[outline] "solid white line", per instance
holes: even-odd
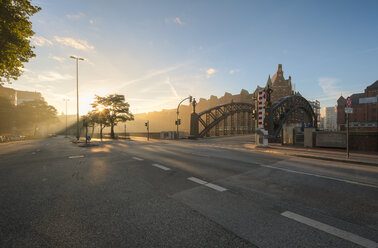
[[[152,166],[159,168],[166,171],[170,170],[171,169],[162,165],[156,164],[152,164]]]
[[[276,169],[284,171],[293,173],[306,175],[333,180],[348,183],[353,184],[370,187],[377,188],[378,188],[378,185],[363,183],[358,182],[349,180],[336,178],[317,174],[310,173],[298,171],[293,170],[289,169],[281,168],[273,166],[266,165],[260,164],[260,166],[268,168]]]
[[[197,178],[193,177],[189,177],[188,180],[192,181],[197,183],[208,187],[221,192],[226,191],[227,189],[217,185],[210,183],[207,182]]]
[[[328,233],[338,237],[349,241],[367,248],[376,248],[378,247],[378,243],[375,242],[362,237],[357,235],[337,228],[317,221],[311,219],[294,213],[289,211],[284,211],[286,212],[281,213],[281,215],[294,220],[312,227],[317,229]]]
[[[204,185],[210,188],[214,189],[221,192],[226,191],[227,189],[217,185],[211,183],[208,183]]]
[[[85,155],[77,155],[75,156],[69,156],[70,159],[81,158],[85,157],[83,156]]]
[[[132,157],[134,160],[143,161],[144,159],[136,157]]]
[[[193,177],[189,177],[188,180],[195,182],[202,185],[207,183],[207,182],[197,178]]]

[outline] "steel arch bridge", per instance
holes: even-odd
[[[308,101],[303,97],[299,95],[291,95],[282,98],[273,103],[270,112],[267,122],[268,122],[268,131],[271,138],[275,139],[279,136],[283,126],[293,114],[299,110],[303,113],[301,122],[313,123],[312,124],[315,128],[317,124],[317,118],[312,107]]]
[[[204,137],[224,135],[243,134],[252,133],[252,116],[254,105],[249,103],[237,102],[231,102],[231,103],[220,105],[209,109],[199,113],[193,113],[191,119],[191,136],[196,137]],[[193,133],[193,127],[195,131]]]
[[[198,113],[192,113],[191,118],[190,135],[192,138],[225,135],[244,134],[248,134],[252,133],[255,119],[253,116],[255,105],[250,103],[236,102],[231,102],[231,103],[220,105]],[[273,103],[270,109],[268,110],[269,114],[266,118],[266,122],[268,123],[268,131],[270,139],[277,140],[284,125],[293,115],[297,117],[297,121],[311,123],[316,127],[316,116],[312,107],[306,99],[299,95],[291,95],[282,98]]]

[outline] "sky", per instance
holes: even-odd
[[[68,114],[76,114],[76,63],[69,55],[84,57],[85,61],[79,61],[79,76],[80,114],[88,113],[95,94],[102,96],[115,93],[125,95],[133,113],[148,112],[175,108],[180,100],[190,95],[196,98],[209,98],[211,94],[220,97],[226,92],[237,94],[243,89],[253,92],[258,85],[265,86],[268,77],[276,72],[278,64],[282,64],[285,78],[290,75],[296,90],[309,100],[318,99],[322,106],[334,106],[338,97],[360,92],[378,79],[378,0],[345,1],[329,0],[267,1],[177,0],[173,1],[81,0],[34,0],[32,3],[43,9],[31,18],[35,34],[32,40],[36,57],[26,63],[23,75],[9,86],[16,89],[41,92],[48,103],[56,107],[60,113],[66,109],[64,99],[68,98]]]

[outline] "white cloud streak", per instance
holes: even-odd
[[[239,69],[231,69],[229,72],[230,75],[232,75],[240,71]]]
[[[53,44],[53,42],[46,38],[41,36],[33,36],[31,39],[31,40],[33,44],[33,45],[42,47],[47,46],[52,46]]]
[[[59,62],[61,62],[65,61],[65,58],[57,56],[52,56],[51,58]]]
[[[65,46],[67,46],[75,48],[75,49],[84,51],[93,50],[94,48],[95,47],[87,43],[89,42],[85,40],[76,39],[69,37],[63,37],[55,36],[54,39],[59,43]]]
[[[54,71],[48,71],[38,75],[37,78],[38,81],[44,82],[48,81],[46,82],[61,80],[68,80],[74,78],[71,75],[65,74],[64,75]]]
[[[170,89],[172,93],[175,98],[180,99],[175,88],[173,86],[169,77],[165,82],[170,88]]]
[[[176,23],[180,25],[184,24],[183,23],[179,17],[177,17],[174,19],[174,23]]]
[[[79,14],[67,14],[66,17],[71,20],[76,20],[81,18],[85,16],[85,14],[81,13],[77,13]]]
[[[326,77],[322,77],[318,79],[318,84],[321,88],[324,94],[324,97],[317,99],[321,101],[333,100],[337,100],[337,99],[341,94],[341,88],[336,84],[341,81],[340,80],[336,78]]]

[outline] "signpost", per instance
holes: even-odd
[[[351,98],[349,97],[348,96],[346,100],[347,104],[347,107],[345,108],[345,112],[347,115],[347,132],[346,137],[347,145],[346,143],[347,153],[347,158],[349,158],[349,114],[353,113],[353,108],[351,108]]]
[[[149,141],[149,120],[147,120],[147,123],[146,121],[145,125],[147,129],[147,141]]]

